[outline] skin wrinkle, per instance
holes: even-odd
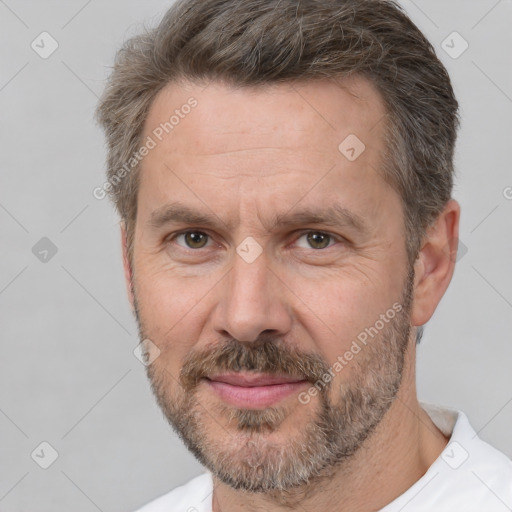
[[[263,236],[267,232],[273,232],[277,233],[284,232],[302,225],[321,226],[332,231],[346,231],[345,237],[340,234],[336,235],[348,242],[360,246],[375,235],[370,226],[364,218],[357,214],[341,207],[337,204],[328,204],[321,210],[301,207],[292,209],[286,212],[273,214],[270,221],[263,220],[258,211],[258,219],[264,228],[259,230]],[[187,226],[194,229],[197,224],[212,231],[226,229],[229,233],[233,232],[233,222],[221,220],[216,214],[210,215],[190,208],[178,201],[167,204],[153,211],[147,224],[147,228],[157,234],[174,226]],[[210,239],[214,238],[209,234]]]
[[[196,156],[218,156],[242,153],[249,153],[255,150],[261,151],[262,150],[276,150],[280,152],[284,149],[284,150],[288,149],[289,152],[294,150],[291,148],[286,148],[272,147],[268,146],[262,147],[255,146],[255,147],[229,151],[230,152],[224,152],[202,153],[195,153]]]
[[[348,511],[385,505],[419,478],[447,442],[417,403],[414,378],[415,347],[412,326],[425,319],[417,283],[436,270],[435,260],[404,271],[407,267],[402,205],[396,193],[367,163],[377,168],[383,129],[375,125],[384,110],[378,96],[362,81],[358,86],[368,94],[368,116],[359,115],[352,105],[345,110],[355,118],[348,120],[369,145],[361,157],[350,164],[338,151],[334,134],[313,111],[306,109],[291,122],[288,113],[293,104],[281,107],[279,95],[251,94],[251,116],[245,120],[239,116],[238,102],[246,101],[243,90],[228,96],[220,84],[193,93],[209,110],[198,110],[145,159],[141,178],[133,269],[126,268],[134,294],[133,299],[141,339],[152,339],[162,353],[147,369],[153,392],[166,417],[192,452],[214,475],[214,512],[238,510],[283,510],[296,505],[305,508],[344,502]],[[334,377],[331,386],[303,406],[294,396],[263,410],[237,409],[218,399],[201,378],[223,367],[238,371],[247,368],[297,374],[307,361],[320,363],[307,377],[312,385],[349,347],[353,339],[398,301],[403,309]],[[265,222],[277,211],[327,204],[334,201],[360,214],[372,225],[371,236],[353,243],[323,250],[298,250],[293,244],[284,248],[284,232],[267,232]],[[157,236],[142,228],[154,209],[176,198],[197,209],[213,212],[225,222],[234,224],[230,233],[211,232],[222,243],[211,250],[185,251],[179,246],[163,244],[164,233],[196,227],[173,226]],[[245,125],[254,118],[254,140],[261,140],[262,133],[287,147],[292,138],[297,147],[290,157],[298,170],[281,173],[280,150],[255,152],[242,178],[226,181],[224,172],[238,157],[233,151],[208,159],[180,153],[179,147],[215,147],[217,139],[235,150],[249,143]],[[314,93],[318,105],[348,104],[350,95],[340,96],[332,85],[316,83],[302,86],[310,94]],[[171,104],[180,103],[181,90],[172,86],[155,102],[147,125],[152,126]],[[248,234],[261,243],[264,251],[252,264],[245,263],[233,250]],[[335,154],[340,164],[318,184],[316,175]],[[298,124],[311,143],[288,136],[288,128]],[[280,133],[265,130],[264,119],[281,119]],[[307,231],[338,232],[334,229],[307,226]],[[261,168],[272,172],[268,179],[259,179]],[[280,94],[302,101],[284,87]],[[206,119],[215,119],[216,131],[211,130]],[[431,296],[427,301],[432,312],[436,300]],[[246,135],[233,136],[235,125]],[[401,444],[391,442],[400,430]],[[229,102],[215,102],[216,93]],[[317,160],[314,167],[304,163]]]

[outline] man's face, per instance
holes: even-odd
[[[133,260],[133,291],[141,339],[149,338],[161,352],[147,370],[158,403],[187,446],[219,479],[234,487],[257,491],[291,488],[325,474],[352,456],[381,420],[398,392],[408,343],[413,276],[407,264],[402,210],[399,195],[376,173],[382,164],[385,109],[376,91],[365,79],[353,78],[340,85],[327,81],[236,90],[215,82],[205,88],[192,84],[168,85],[155,99],[145,126],[144,141],[149,135],[158,143],[142,161]],[[183,116],[160,142],[154,131],[178,109]],[[194,109],[180,109],[192,95],[198,101]]]

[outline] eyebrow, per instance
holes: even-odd
[[[280,227],[290,227],[308,224],[321,224],[326,226],[335,227],[345,226],[365,234],[370,232],[369,226],[363,217],[337,204],[317,209],[306,207],[294,212],[289,212],[274,215],[271,221],[270,230]],[[152,228],[157,230],[170,223],[180,223],[190,225],[203,226],[214,229],[222,225],[232,232],[233,224],[222,221],[215,213],[205,214],[179,202],[174,202],[165,205],[152,212],[148,224]]]

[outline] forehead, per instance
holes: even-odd
[[[152,104],[145,125],[145,135],[150,134],[168,121],[175,111],[178,115],[192,97],[198,103],[189,114],[182,114],[178,120],[176,116],[171,130],[162,134],[165,139],[164,145],[184,154],[213,154],[235,150],[245,150],[239,145],[243,140],[247,140],[247,151],[259,139],[268,142],[266,138],[271,133],[274,141],[285,147],[302,147],[305,140],[309,141],[305,148],[312,150],[316,147],[328,145],[337,149],[338,143],[350,133],[355,133],[366,142],[374,143],[384,125],[386,111],[380,95],[374,86],[366,78],[355,76],[336,80],[320,80],[272,84],[248,87],[238,87],[215,81],[202,85],[189,82],[170,83],[159,92]]]
[[[157,144],[142,161],[139,200],[140,211],[148,218],[184,191],[200,207],[203,199],[225,213],[231,204],[234,217],[250,203],[260,211],[274,209],[264,224],[270,224],[308,191],[302,205],[312,211],[315,195],[329,195],[331,205],[337,202],[346,209],[359,202],[359,217],[380,212],[381,192],[392,193],[378,172],[384,150],[385,108],[379,93],[369,81],[360,77],[353,77],[342,81],[321,80],[238,88],[219,82],[212,82],[205,86],[188,82],[168,84],[155,98],[146,121],[143,138],[152,137]]]

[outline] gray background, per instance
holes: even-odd
[[[171,2],[161,0],[55,1],[0,0],[0,128],[1,132],[0,245],[0,323],[2,355],[0,359],[0,511],[52,512],[70,510],[77,512],[131,510],[202,472],[200,466],[178,441],[152,398],[142,365],[132,354],[138,342],[123,283],[118,220],[109,202],[95,199],[91,191],[104,182],[104,137],[91,117],[117,47],[144,22],[155,23]],[[452,283],[427,328],[419,350],[418,377],[420,399],[463,409],[480,436],[512,457],[512,346],[510,333],[512,328],[512,178],[511,169],[512,67],[512,2],[508,0],[419,0],[402,2],[412,18],[429,37],[450,72],[461,107],[462,123],[456,157],[458,176],[454,196],[462,205],[460,236],[462,249]],[[30,46],[42,31],[48,31],[60,47],[44,60]],[[59,453],[57,460],[45,471],[30,456],[44,440]],[[455,60],[440,45],[455,30],[469,43],[469,48]],[[45,236],[57,247],[57,254],[48,253],[44,263],[31,250]],[[457,52],[461,42],[448,40]]]

